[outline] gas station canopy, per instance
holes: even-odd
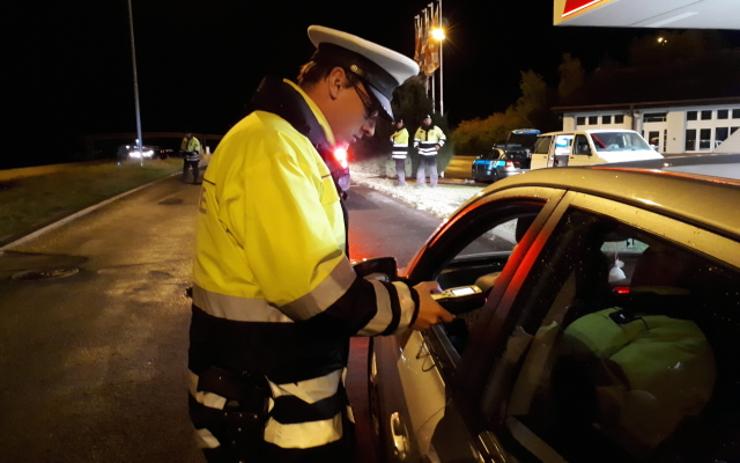
[[[713,29],[740,29],[740,0],[554,0],[554,25],[559,26],[629,27],[656,28],[690,28]]]

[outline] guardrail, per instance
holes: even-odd
[[[444,171],[444,178],[472,179],[472,164],[476,157],[477,156],[463,155],[454,155],[451,159]]]

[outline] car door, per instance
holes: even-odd
[[[538,137],[534,145],[531,161],[530,169],[536,169],[548,167],[551,165],[550,156],[550,151],[553,137],[550,135],[543,135]]]
[[[577,134],[574,140],[568,164],[570,166],[580,166],[589,165],[597,163],[594,155],[593,157],[594,152],[589,141],[589,138],[584,134]]]
[[[420,332],[415,331],[399,336],[373,339],[370,370],[371,407],[376,430],[387,461],[450,461],[475,458],[474,435],[470,435],[467,426],[459,426],[473,420],[466,411],[457,408],[453,385],[466,351],[472,328],[479,323],[484,323],[495,309],[487,302],[482,308],[458,317],[453,323]],[[408,278],[412,283],[435,278],[443,289],[478,283],[489,295],[489,302],[495,293],[496,281],[509,279],[527,249],[532,245],[534,235],[525,231],[538,229],[554,209],[563,191],[555,189],[530,187],[509,189],[483,197],[467,205],[434,234],[410,264]],[[439,441],[439,433],[448,428],[457,437]]]
[[[463,385],[455,406],[479,413],[475,430],[477,461],[589,461],[612,462],[651,461],[736,461],[740,455],[740,404],[737,399],[740,370],[736,361],[737,340],[740,335],[740,270],[740,244],[736,238],[720,235],[694,222],[689,223],[635,206],[583,193],[569,192],[537,234],[542,247],[531,246],[523,260],[535,262],[531,267],[522,266],[505,288],[490,323],[478,327],[490,342],[473,342],[469,348],[478,350],[477,359],[491,359],[487,369],[483,361],[460,364],[457,382]],[[496,329],[505,330],[505,341],[501,341]]]

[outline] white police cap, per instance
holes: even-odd
[[[405,55],[348,33],[318,25],[313,25],[308,28],[308,37],[317,49],[314,59],[327,59],[341,65],[362,79],[378,101],[389,118],[393,118],[391,106],[392,94],[395,89],[409,78],[419,73],[419,67],[417,63]]]

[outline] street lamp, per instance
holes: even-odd
[[[440,114],[444,116],[443,91],[443,43],[446,38],[446,33],[443,27],[439,26],[441,27],[436,27],[431,30],[430,35],[432,39],[439,43],[440,71]]]
[[[441,41],[445,40],[446,36],[445,30],[441,27],[436,27],[431,30],[431,36],[434,40],[438,42],[443,42]]]
[[[137,133],[136,144],[136,148],[139,153],[143,153],[143,141],[141,127],[141,123],[139,99],[139,94],[137,70],[135,44],[134,37],[133,16],[131,0],[128,0],[129,26],[132,60],[132,61],[135,107],[136,127]],[[143,165],[143,155],[140,158],[140,166]]]

